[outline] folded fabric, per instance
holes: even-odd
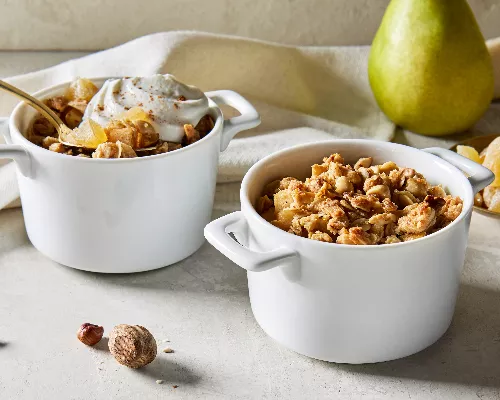
[[[369,47],[295,47],[234,37],[193,32],[168,32],[146,36],[117,47],[74,60],[40,71],[7,79],[13,84],[29,92],[34,92],[43,88],[80,77],[127,76],[142,76],[158,73],[171,73],[184,82],[195,85],[206,91],[218,89],[235,90],[249,99],[261,114],[262,122],[260,127],[238,135],[222,155],[219,170],[219,183],[238,182],[251,165],[268,154],[291,145],[330,138],[359,138],[391,140],[395,127],[383,114],[376,105],[369,86],[366,72]],[[0,167],[0,208],[17,199],[18,191],[12,163]],[[225,204],[234,201],[233,185],[228,185],[227,189],[218,187],[218,200]],[[15,98],[1,95],[0,115],[7,116],[16,102]]]
[[[227,89],[235,90],[252,101],[262,116],[262,124],[259,128],[240,134],[222,156],[219,179],[223,182],[238,181],[250,166],[260,158],[276,150],[298,143],[312,141],[327,137],[354,137],[391,140],[395,127],[379,110],[373,98],[368,84],[366,71],[368,47],[293,47],[233,37],[191,32],[168,32],[146,36],[117,47],[74,60],[40,71],[7,79],[13,84],[29,92],[33,92],[58,83],[72,80],[79,76],[91,78],[106,76],[142,76],[157,73],[171,73],[184,82],[198,86],[204,90]],[[18,196],[12,165],[0,167],[0,207],[8,204]],[[3,95],[0,105],[0,115],[8,115],[17,100]]]

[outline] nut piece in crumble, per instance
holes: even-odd
[[[184,130],[185,134],[184,140],[187,145],[194,143],[199,140],[200,140],[200,136],[199,132],[195,129],[193,125],[189,124],[185,124],[184,126]]]
[[[360,158],[353,166],[346,164],[340,154],[333,154],[324,159],[322,164],[313,164],[311,177],[303,181],[290,177],[268,183],[255,205],[257,212],[268,221],[279,228],[293,234],[315,240],[331,243],[359,245],[393,244],[417,239],[440,230],[456,219],[462,212],[463,203],[461,199],[447,194],[441,186],[431,186],[424,177],[413,169],[400,167],[391,161],[375,166],[371,157]]]
[[[137,157],[137,155],[132,147],[125,143],[118,141],[116,142],[108,142],[100,144],[97,148],[92,154],[92,158],[132,158]]]
[[[110,142],[117,142],[119,141],[128,145],[135,149],[147,148],[156,144],[159,140],[159,136],[150,123],[146,121],[115,120],[117,121],[112,121],[105,129],[107,137]]]

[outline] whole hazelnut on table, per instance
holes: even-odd
[[[102,338],[104,331],[104,327],[88,323],[83,323],[77,333],[77,338],[83,343],[89,346],[93,346],[99,342]]]
[[[146,328],[138,325],[131,326],[131,325],[122,324],[114,327],[109,336],[109,349],[111,353],[119,363],[131,368],[139,368],[150,363],[155,359],[157,352],[157,347],[156,340]]]

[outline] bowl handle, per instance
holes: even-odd
[[[451,164],[468,175],[468,179],[472,187],[474,194],[476,194],[494,181],[495,175],[487,168],[475,162],[452,151],[436,147],[424,149],[422,150],[426,152],[438,156]]]
[[[236,109],[241,115],[229,119],[224,121],[222,134],[221,137],[221,151],[225,150],[234,136],[241,131],[253,128],[259,125],[261,121],[258,113],[252,105],[243,97],[234,91],[226,90],[220,90],[205,93],[207,97],[211,98],[217,105],[228,105]]]
[[[8,123],[8,118],[0,118],[0,136],[4,137],[6,142],[10,144],[5,145],[0,144],[0,159],[5,158],[11,159],[15,160],[21,173],[27,177],[32,177],[32,165],[31,158],[29,154],[23,147],[19,145],[11,144]]]
[[[204,232],[205,237],[214,247],[239,266],[249,271],[256,272],[262,272],[290,262],[298,262],[299,258],[296,252],[285,247],[281,247],[267,252],[257,252],[241,245],[228,234],[236,232],[240,235],[246,236],[248,231],[247,223],[243,214],[241,211],[237,211],[213,221],[206,226]]]

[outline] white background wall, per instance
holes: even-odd
[[[291,44],[310,45],[336,45],[369,44],[379,24],[388,0],[0,0],[0,50],[61,50],[95,50],[109,47],[145,34],[168,30],[191,29],[239,35]],[[500,36],[500,0],[469,0],[486,38]]]

